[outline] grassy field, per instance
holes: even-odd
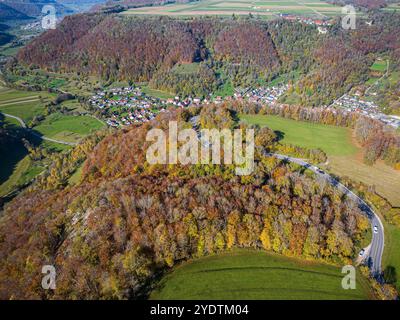
[[[376,60],[372,66],[369,68],[373,71],[376,71],[384,73],[386,71],[387,67],[387,61],[382,59],[380,60]]]
[[[95,76],[80,76],[70,73],[58,73],[50,72],[38,69],[31,70],[29,69],[24,69],[24,75],[8,74],[9,81],[14,83],[16,85],[39,85],[43,88],[47,88],[56,89],[74,94],[78,96],[90,96],[93,92],[95,88],[105,86],[106,82]]]
[[[363,163],[362,150],[354,144],[350,129],[292,120],[276,116],[252,115],[242,115],[239,117],[248,123],[255,124],[262,126],[267,126],[276,131],[284,132],[283,142],[310,148],[320,148],[328,154],[329,164],[324,168],[340,177],[346,176],[369,185],[374,185],[378,193],[390,201],[393,206],[400,206],[400,172],[395,170],[379,161],[374,166],[369,166]]]
[[[332,5],[319,0],[309,0],[303,2],[292,0],[279,1],[275,0],[254,0],[204,0],[183,4],[171,4],[163,6],[157,6],[131,9],[121,14],[127,15],[137,14],[152,15],[189,16],[198,15],[230,15],[234,14],[241,15],[246,15],[250,14],[262,16],[266,18],[273,18],[281,14],[299,14],[307,16],[312,16],[322,18],[341,14],[341,7]]]
[[[28,152],[21,141],[17,141],[10,145],[4,145],[0,147],[0,197],[6,195],[14,190],[16,186],[23,185],[31,180],[44,169],[42,167],[33,164],[28,155]],[[13,128],[20,128],[19,122],[11,118],[5,118],[4,121],[6,129],[10,130]]]
[[[267,126],[276,131],[282,132],[284,136],[283,142],[310,148],[319,148],[323,150],[329,155],[335,155],[344,156],[351,155],[357,152],[356,147],[352,145],[350,137],[350,130],[346,128],[316,124],[305,122],[287,119],[277,116],[253,115],[240,115],[240,119],[241,119],[250,124],[256,124],[262,126]]]
[[[27,155],[27,151],[24,147],[22,143],[15,143],[11,146],[6,145],[0,148],[1,155],[0,168],[0,184],[4,183],[12,174],[15,168],[16,164],[20,161]]]
[[[70,185],[74,185],[78,184],[81,180],[83,172],[83,163],[71,176],[68,181],[69,186]]]
[[[397,289],[400,293],[400,256],[399,252],[400,244],[400,228],[395,226],[386,224],[385,227],[385,249],[383,259],[383,264],[384,268],[388,266],[395,267],[397,274],[397,284],[396,282]]]
[[[366,299],[371,298],[369,287],[365,279],[358,275],[356,290],[344,290],[341,286],[342,277],[341,268],[333,266],[305,261],[259,251],[242,249],[222,254],[189,261],[177,267],[161,280],[159,287],[151,294],[150,298],[163,300],[174,299],[232,299],[236,300],[257,299],[265,299],[269,300],[280,299],[339,299],[343,300]]]
[[[372,166],[364,164],[360,156],[347,157],[331,156],[329,159],[329,163],[328,167],[331,172],[339,176],[347,176],[353,179],[353,180],[362,182],[366,184],[375,186],[376,192],[387,199],[394,206],[400,206],[400,196],[399,192],[400,188],[400,172],[393,169],[380,161]]]
[[[164,91],[153,89],[147,86],[142,86],[141,88],[143,93],[149,96],[161,99],[167,99],[172,98],[175,96],[171,93],[169,93]]]
[[[28,153],[21,141],[9,145],[5,145],[0,151],[1,155],[0,164],[0,196],[3,196],[14,190],[17,186],[21,186],[30,181],[36,176],[44,170],[40,163],[36,163],[30,160]],[[68,142],[77,142],[88,134],[105,126],[98,120],[89,116],[70,116],[57,113],[46,117],[39,125],[33,128],[36,131],[47,137]],[[57,96],[46,92],[33,92],[23,91],[0,87],[0,112],[20,117],[25,123],[29,123],[36,115],[45,115],[45,105]],[[29,141],[34,144],[53,152],[60,152],[72,147],[65,145],[46,141],[29,134]],[[63,103],[63,106],[75,111],[82,111],[82,106],[76,101],[68,101]],[[5,124],[11,131],[11,126],[14,126],[14,130],[21,127],[20,123],[16,120],[5,116]]]
[[[43,122],[42,122],[37,126],[33,129],[38,132],[47,137],[59,140],[70,142],[77,142],[85,136],[94,131],[101,129],[105,125],[96,119],[88,116],[73,116],[63,115],[59,113],[49,115]]]
[[[25,121],[26,123],[32,120],[35,116],[43,114],[45,109],[45,104],[47,103],[56,97],[56,94],[52,94],[47,92],[33,92],[2,88],[4,89],[0,91],[0,112],[10,114],[19,117]]]
[[[372,65],[370,68],[370,76],[368,80],[364,83],[368,86],[370,86],[376,83],[386,72],[388,65],[388,61],[385,59],[380,58],[382,59],[377,59]]]
[[[13,171],[12,173],[5,182],[0,184],[0,197],[6,195],[14,190],[18,186],[24,185],[29,182],[42,172],[44,169],[42,166],[33,164],[29,157],[30,156],[26,156],[20,161],[14,163],[16,163],[13,167]]]

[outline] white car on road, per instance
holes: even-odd
[[[378,227],[376,226],[374,226],[373,230],[376,235],[378,232]]]

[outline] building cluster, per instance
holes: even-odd
[[[381,112],[379,107],[375,103],[371,101],[366,101],[361,99],[356,95],[353,96],[346,94],[333,102],[332,106],[337,107],[343,108],[350,112],[357,112],[362,114],[373,119],[379,120],[385,124],[390,126],[396,128],[396,129],[400,127],[400,118],[395,116],[386,115]]]
[[[139,88],[129,87],[124,88],[116,88],[108,90],[99,91],[89,99],[88,103],[93,107],[100,109],[107,118],[106,123],[111,126],[116,127],[138,123],[143,123],[151,120],[155,117],[157,113],[165,111],[165,102],[159,99],[145,95]]]
[[[21,26],[21,30],[28,31],[42,31],[42,22],[39,20],[32,22]]]
[[[285,20],[292,21],[294,21],[309,25],[322,26],[329,26],[333,24],[331,20],[323,19],[325,20],[318,19],[314,19],[310,17],[300,16],[301,15],[287,14],[279,14],[279,16]]]
[[[160,112],[166,111],[167,107],[172,106],[179,108],[183,108],[191,106],[196,106],[213,103],[219,104],[226,100],[247,100],[251,102],[275,104],[279,98],[287,91],[289,85],[280,85],[278,86],[254,88],[236,89],[233,96],[209,98],[204,99],[188,97],[182,99],[178,96],[171,98],[165,100],[145,95],[139,87],[135,87],[115,88],[96,92],[87,102],[94,108],[100,109],[108,125],[114,127],[120,127],[137,123],[143,123],[151,120]]]
[[[326,34],[328,33],[328,29],[327,27],[332,25],[332,21],[331,20],[327,20],[315,19],[308,17],[300,16],[289,14],[280,14],[279,16],[285,20],[299,22],[308,25],[312,25],[317,26],[318,33],[321,34]]]

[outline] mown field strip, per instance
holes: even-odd
[[[41,100],[38,98],[37,99],[25,100],[13,102],[7,102],[3,103],[5,102],[0,103],[0,107],[15,105],[27,103],[36,102]]]
[[[12,103],[13,102],[24,101],[32,99],[39,99],[39,96],[37,95],[33,95],[35,96],[24,97],[20,98],[16,98],[7,100],[0,101],[0,104]]]

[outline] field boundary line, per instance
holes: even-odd
[[[21,101],[19,101],[10,103],[0,104],[0,107],[5,107],[9,106],[22,104],[24,103],[28,103],[40,101],[40,99],[38,98],[36,99]]]

